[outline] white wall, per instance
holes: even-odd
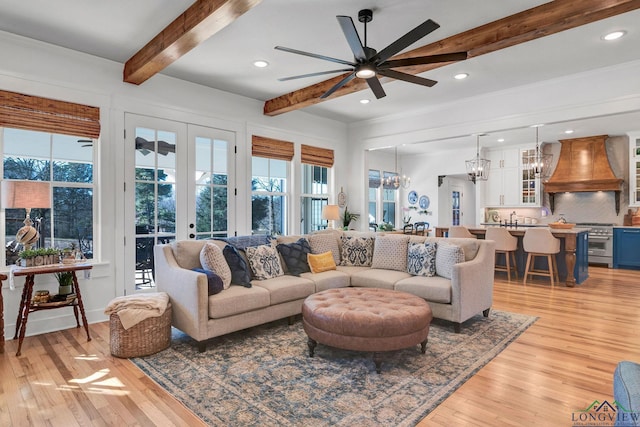
[[[129,112],[234,131],[238,147],[237,173],[238,179],[238,233],[250,232],[250,142],[252,133],[291,141],[296,144],[296,157],[299,161],[299,144],[308,144],[335,149],[334,187],[345,181],[348,161],[345,124],[295,111],[275,118],[262,115],[263,102],[200,86],[159,74],[138,87],[122,82],[123,65],[88,55],[6,33],[0,32],[0,89],[90,105],[101,108],[101,130],[96,177],[99,227],[95,236],[97,261],[90,280],[81,280],[86,312],[90,323],[105,320],[103,309],[112,298],[124,292],[124,259],[122,242],[124,238],[124,195],[122,191],[124,155],[124,113]],[[31,313],[27,330],[28,335],[70,327],[76,324],[70,309]],[[19,278],[16,290],[7,289],[8,285],[4,283],[5,337],[13,336],[23,281]],[[36,279],[36,286],[56,289],[54,278]],[[300,224],[294,218],[291,224]],[[293,215],[299,215],[293,208]]]

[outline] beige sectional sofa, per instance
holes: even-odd
[[[339,260],[344,250],[342,243],[349,237],[369,236],[374,239],[374,255],[371,266],[337,265],[335,270],[316,273],[306,272],[296,276],[287,274],[264,280],[251,280],[251,287],[233,285],[209,297],[207,275],[191,270],[200,267],[200,253],[206,242],[212,242],[222,248],[228,244],[219,240],[180,241],[155,247],[155,281],[159,290],[169,294],[173,309],[173,325],[196,340],[200,351],[204,351],[208,339],[275,320],[300,315],[302,303],[307,296],[326,289],[351,286],[384,288],[407,292],[424,298],[430,305],[434,317],[453,322],[455,330],[459,333],[462,322],[482,312],[487,317],[492,303],[495,252],[493,242],[473,239],[453,239],[373,233],[343,232],[334,230],[328,233],[336,239],[338,254],[333,251],[334,259]],[[464,259],[450,267],[450,277],[413,275],[401,270],[403,251],[405,267],[407,244],[436,243],[437,247],[449,244],[463,249]],[[297,241],[301,236],[277,237],[277,243],[288,243]],[[381,237],[387,252],[382,252]],[[376,268],[387,265],[392,268]]]

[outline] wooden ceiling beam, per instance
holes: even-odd
[[[262,0],[198,0],[158,34],[145,46],[130,58],[125,64],[122,81],[138,85],[144,82],[168,66],[194,48],[231,23],[247,11],[259,4]]]
[[[399,59],[463,51],[467,51],[470,58],[496,51],[601,20],[640,8],[640,0],[555,0],[510,16],[498,20],[396,56],[391,59]],[[324,101],[367,89],[368,86],[364,80],[356,78],[336,91],[328,98],[323,99],[319,97],[343,78],[344,74],[266,101],[263,109],[265,115],[274,116],[320,103]],[[450,63],[439,63],[405,67],[401,68],[403,72],[414,75],[450,64]],[[393,79],[379,78],[382,83]]]

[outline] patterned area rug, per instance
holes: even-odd
[[[206,352],[198,353],[193,341],[174,328],[171,348],[151,356],[132,359],[133,363],[210,425],[217,426],[413,426],[493,358],[537,320],[533,316],[494,311],[488,319],[478,315],[464,324],[460,334],[455,334],[451,323],[434,320],[431,326],[426,354],[421,354],[418,347],[383,354],[382,374],[376,374],[371,354],[333,349],[319,344],[314,358],[308,357],[307,339],[299,319],[291,327],[283,320],[218,338],[210,343]]]

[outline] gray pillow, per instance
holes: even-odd
[[[453,266],[458,263],[465,262],[464,252],[462,248],[458,246],[444,243],[442,242],[438,244],[436,252],[436,271],[437,275],[451,280]]]

